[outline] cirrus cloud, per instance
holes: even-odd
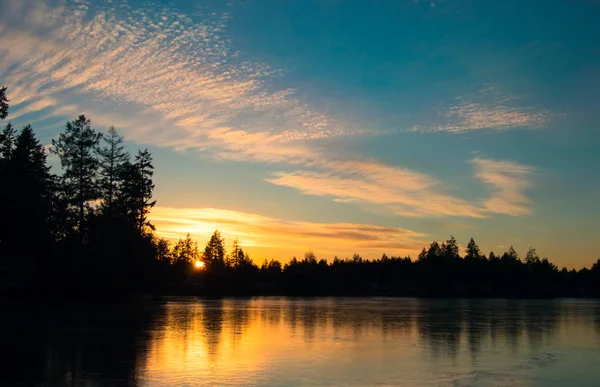
[[[439,113],[437,121],[430,124],[413,126],[413,131],[439,131],[457,133],[484,129],[499,130],[504,130],[522,128],[540,128],[549,121],[553,115],[547,110],[524,106],[516,103],[520,98],[514,95],[507,94],[494,87],[487,87],[472,95],[464,97],[458,97],[456,102]]]

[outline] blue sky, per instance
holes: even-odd
[[[597,25],[600,3],[594,0],[538,1],[399,0],[395,1],[267,1],[255,0],[190,2],[15,0],[0,0],[0,83],[7,84],[12,102],[11,118],[16,126],[31,122],[45,144],[63,128],[65,121],[85,113],[101,131],[114,124],[134,147],[147,147],[155,154],[157,207],[152,215],[159,234],[172,239],[190,233],[202,242],[218,227],[229,242],[237,237],[256,260],[274,257],[286,260],[311,248],[321,257],[345,256],[357,251],[372,259],[382,253],[415,255],[428,241],[447,239],[451,233],[464,245],[472,235],[485,251],[502,252],[512,244],[523,254],[530,245],[560,265],[582,267],[599,258],[594,242],[599,239],[600,155],[600,29]]]

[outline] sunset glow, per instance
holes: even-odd
[[[216,228],[222,230],[228,247],[236,237],[255,262],[274,257],[286,261],[311,249],[326,259],[358,252],[371,259],[385,254],[416,256],[425,243],[454,236],[461,242],[473,237],[485,252],[505,250],[510,245],[523,252],[532,244],[557,264],[580,267],[596,257],[599,179],[593,179],[600,164],[596,93],[600,76],[597,37],[593,35],[595,2],[543,4],[544,17],[533,7],[514,13],[514,1],[499,2],[492,13],[482,1],[464,7],[453,1],[352,2],[328,1],[318,6],[297,2],[290,8],[263,1],[172,1],[146,6],[137,1],[25,0],[4,2],[0,16],[0,82],[7,87],[11,108],[10,119],[16,128],[31,122],[46,147],[69,120],[85,112],[99,131],[114,125],[133,148],[149,148],[155,160],[156,207],[150,215],[159,235],[175,242],[190,232],[202,246]],[[579,20],[567,34],[553,33],[563,14],[568,20]],[[56,155],[48,155],[54,171],[61,167]],[[493,14],[499,23],[485,21]]]

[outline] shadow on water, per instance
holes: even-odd
[[[96,304],[92,305],[70,304],[24,308],[16,305],[4,305],[5,317],[0,320],[0,327],[3,337],[3,357],[0,385],[21,386],[80,386],[92,380],[100,385],[123,386],[137,386],[136,376],[138,368],[144,366],[138,362],[146,352],[150,337],[149,333],[153,324],[163,311],[161,307],[154,305],[150,307],[131,303],[132,304],[109,305]]]

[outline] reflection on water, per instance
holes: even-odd
[[[14,386],[158,386],[177,385],[196,386],[478,386],[597,386],[600,375],[597,362],[600,357],[600,303],[589,300],[431,300],[409,299],[308,299],[264,298],[244,300],[200,300],[189,298],[131,305],[66,305],[25,310],[21,307],[2,305],[7,317],[1,320],[4,364],[0,367],[0,384]]]

